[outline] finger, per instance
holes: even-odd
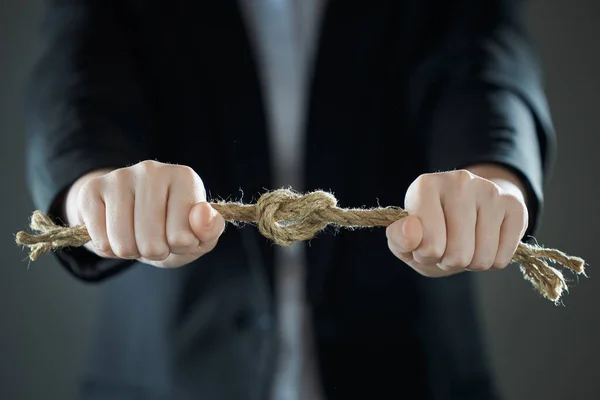
[[[112,251],[117,257],[127,259],[136,259],[140,257],[136,242],[133,219],[134,221],[134,196],[130,188],[125,185],[114,183],[119,186],[104,194],[104,200],[106,207],[106,218],[107,234]]]
[[[477,209],[475,201],[472,196],[462,195],[464,196],[449,196],[444,200],[442,205],[445,219],[446,233],[446,248],[438,267],[445,271],[457,271],[469,266],[473,258],[475,247],[475,230],[477,218]]]
[[[203,255],[211,251],[215,248],[218,243],[220,237],[220,233],[218,236],[211,240],[203,242],[201,242],[197,249],[196,248],[195,254],[199,256]],[[217,218],[216,226],[220,224],[220,223]],[[221,221],[223,221],[223,228],[224,226],[224,221],[221,217]],[[219,231],[222,232],[224,228]]]
[[[163,180],[156,177],[153,179],[147,177],[141,179],[136,186],[135,191],[134,223],[135,237],[139,254],[143,259],[155,261],[160,261],[166,259],[170,254],[166,236],[166,223],[168,186],[164,184]]]
[[[189,215],[189,222],[193,232],[200,242],[200,248],[210,247],[220,236],[224,229],[225,222],[220,213],[219,213],[206,202],[202,201],[193,205]]]
[[[477,213],[477,219],[475,231],[475,249],[472,261],[466,269],[470,271],[480,271],[489,270],[493,265],[495,261],[499,246],[500,236],[500,230],[505,216],[504,208],[497,202],[491,201],[481,205]]]
[[[412,252],[405,252],[401,249],[392,241],[388,239],[388,246],[393,255],[405,263],[412,266],[415,263]]]
[[[421,223],[417,217],[412,216],[408,216],[393,223],[386,228],[386,235],[388,240],[388,244],[393,253],[403,259],[413,260],[412,253],[421,243],[423,236],[423,229]]]
[[[525,208],[515,207],[508,208],[501,226],[499,244],[497,254],[492,269],[501,269],[506,267],[511,261],[516,251],[520,241],[524,233],[523,231],[526,226],[527,215]]]
[[[420,244],[413,253],[414,260],[422,265],[435,264],[439,262],[443,255],[446,247],[446,225],[444,217],[444,213],[440,200],[439,195],[435,194],[420,197],[420,202],[417,209],[410,213],[419,218],[422,226],[422,239]]]
[[[395,223],[389,226],[386,232],[388,239],[388,246],[393,254],[398,258],[423,276],[430,277],[438,277],[448,275],[434,264],[430,264],[420,265],[413,257],[413,250],[419,246],[423,237],[423,230],[422,225],[417,217],[411,216],[404,218],[404,223]]]
[[[87,249],[102,257],[109,258],[117,258],[117,256],[112,252],[107,232],[106,223],[106,210],[104,202],[101,195],[101,190],[100,183],[96,182],[95,183],[86,185],[80,189],[77,201],[79,205],[78,210],[78,219],[85,225],[92,242],[85,245]]]
[[[173,185],[170,189],[168,198],[166,224],[166,232],[167,242],[171,253],[180,255],[193,253],[199,245],[200,241],[193,232],[190,223],[190,213],[195,199],[192,192],[188,188],[181,185]]]

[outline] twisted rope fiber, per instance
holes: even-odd
[[[330,192],[316,191],[302,195],[288,189],[280,189],[262,194],[256,204],[245,204],[237,202],[214,202],[209,204],[214,208],[229,222],[256,223],[262,235],[279,245],[286,246],[298,241],[308,240],[329,225],[350,228],[373,227],[385,227],[409,214],[399,207],[386,207],[367,209],[346,209],[337,207],[337,200]],[[578,274],[585,274],[584,269],[585,263],[583,259],[567,255],[561,251],[524,243],[520,243],[511,261],[518,263],[525,278],[530,281],[538,292],[551,301],[558,302],[564,290],[568,290],[565,279],[560,271],[548,265],[547,261],[559,264]],[[28,246],[30,250],[29,258],[34,262],[41,254],[64,247],[80,247],[91,240],[85,225],[70,227],[56,225],[51,218],[38,211],[34,211],[31,220],[30,227],[36,234],[20,232],[16,235],[16,244]]]

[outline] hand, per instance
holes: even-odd
[[[133,166],[110,171],[96,171],[81,178],[71,187],[66,199],[66,216],[70,225],[85,224],[92,240],[85,247],[99,256],[109,258],[135,259],[150,265],[169,268],[182,266],[191,262],[215,248],[225,224],[223,217],[206,202],[205,188],[201,179],[190,167],[167,164],[152,161],[143,161]]]
[[[423,275],[430,277],[438,277],[451,275],[464,271],[482,271],[492,269],[502,269],[509,264],[528,225],[528,214],[524,199],[518,190],[507,190],[493,182],[478,176],[466,170],[420,175],[408,188],[405,200],[405,208],[409,216],[393,223],[386,230],[388,245],[393,254]]]

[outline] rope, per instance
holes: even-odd
[[[309,240],[328,225],[350,228],[371,227],[385,227],[409,214],[399,207],[390,207],[366,209],[345,209],[337,207],[337,200],[331,193],[316,191],[302,195],[287,189],[280,189],[263,194],[255,204],[244,204],[236,202],[219,202],[209,203],[230,223],[242,222],[257,224],[259,230],[263,236],[282,246],[287,246],[295,242]],[[559,250],[545,248],[520,242],[512,260],[520,265],[524,277],[532,283],[536,290],[549,300],[556,302],[560,299],[562,292],[568,289],[562,273],[549,265],[547,260],[560,265],[578,274],[584,274],[584,259],[567,255]],[[30,250],[29,258],[34,261],[43,253],[66,247],[80,247],[91,240],[85,225],[70,227],[56,225],[51,218],[36,210],[32,215],[30,227],[36,234],[20,232],[15,236],[17,244],[28,246]]]

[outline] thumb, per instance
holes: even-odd
[[[216,211],[208,202],[203,201],[197,203],[192,206],[189,216],[189,221],[192,231],[201,243],[214,241],[219,238],[225,227],[225,221],[221,214]]]
[[[393,223],[386,228],[386,233],[390,247],[394,247],[395,252],[404,253],[410,253],[416,250],[421,243],[423,236],[423,228],[419,219],[414,216],[407,216]]]

